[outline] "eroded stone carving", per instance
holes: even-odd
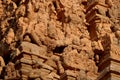
[[[107,62],[111,62],[113,60],[114,65],[118,65],[120,59],[118,58],[119,54],[120,48],[119,49],[120,44],[119,11],[120,9],[118,0],[112,1],[114,0],[20,0],[22,1],[14,0],[0,0],[0,34],[1,32],[0,39],[0,53],[1,57],[0,62],[1,60],[0,70],[1,74],[0,75],[0,79],[11,80],[96,80],[99,76],[98,80],[103,80],[103,78],[107,79],[107,77],[105,78],[103,72],[106,72],[106,67],[111,67],[107,68],[108,74],[112,74],[110,70],[114,68]],[[117,75],[117,70],[113,70],[116,72],[115,74]]]

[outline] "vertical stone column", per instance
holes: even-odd
[[[99,2],[101,1],[95,2],[93,1],[92,3],[88,5],[86,17],[87,21],[90,25],[88,27],[90,33],[91,39],[92,41],[97,43],[100,42],[100,44],[100,45],[98,45],[98,43],[95,47],[95,44],[93,48],[96,54],[100,56],[96,57],[95,55],[95,60],[98,60],[99,59],[98,65],[99,69],[99,73],[100,73],[97,80],[119,80],[120,78],[118,75],[120,74],[119,71],[120,68],[118,66],[120,65],[119,58],[118,59],[120,48],[116,45],[114,44],[118,41],[117,40],[115,36],[112,32],[111,27],[112,26],[111,23],[110,19],[107,16],[107,10],[110,6],[104,2]],[[101,44],[102,48],[100,48],[100,47]]]

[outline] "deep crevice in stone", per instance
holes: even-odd
[[[59,54],[63,53],[64,50],[66,46],[58,46],[60,47],[55,47],[55,50],[54,48],[53,53],[59,53]]]

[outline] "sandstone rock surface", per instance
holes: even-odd
[[[0,0],[0,58],[0,79],[3,80],[120,80],[120,74],[119,70],[120,60],[120,8],[119,3],[120,5],[120,0]]]

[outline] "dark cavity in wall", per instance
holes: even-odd
[[[96,49],[94,51],[95,55],[94,56],[94,62],[95,60],[97,67],[99,63],[102,56],[103,56],[104,52],[104,51]]]
[[[63,53],[63,52],[65,48],[66,47],[68,46],[61,46],[57,47],[59,46],[55,47],[55,50],[54,48],[53,53],[59,53],[59,54]]]

